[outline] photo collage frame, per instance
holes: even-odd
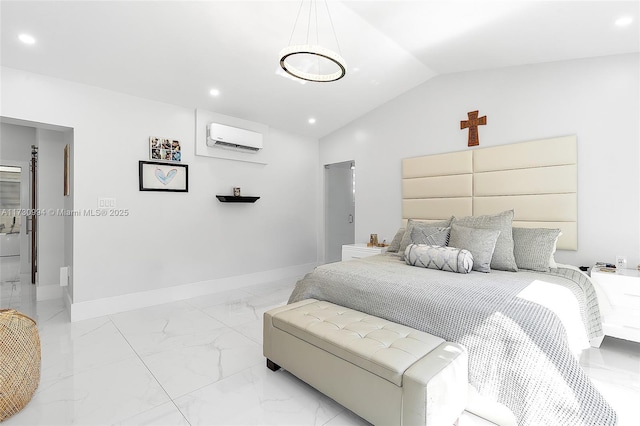
[[[150,159],[157,161],[164,161],[181,162],[181,143],[177,140],[166,139],[153,136],[149,138],[150,154]]]

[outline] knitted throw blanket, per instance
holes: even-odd
[[[476,272],[461,274],[409,266],[394,255],[388,254],[320,266],[298,282],[288,303],[310,298],[324,300],[408,326],[466,346],[469,356],[469,382],[482,395],[502,403],[512,410],[520,425],[616,425],[616,414],[592,383],[569,348],[565,328],[555,314],[543,306],[518,297],[518,293],[536,279],[568,287],[577,298],[587,335],[592,338],[602,334],[601,323],[595,291],[587,278],[575,270],[560,268],[549,273],[493,271],[487,274]]]

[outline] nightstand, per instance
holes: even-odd
[[[380,254],[385,252],[387,248],[385,247],[370,247],[363,243],[358,244],[351,244],[342,246],[342,261],[361,258],[375,255]]]
[[[640,342],[640,271],[633,269],[622,269],[615,272],[602,272],[598,268],[594,267],[591,272],[592,279],[595,280],[601,289],[606,295],[611,305],[611,311],[606,314],[603,318],[603,327],[605,335],[616,337],[637,342]]]

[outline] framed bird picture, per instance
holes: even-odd
[[[184,164],[170,164],[161,162],[139,161],[139,191],[159,191],[182,192],[188,192],[188,165]]]

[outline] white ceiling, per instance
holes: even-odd
[[[328,1],[341,53],[349,65],[346,77],[334,83],[301,83],[279,74],[278,52],[288,44],[301,1],[287,1],[4,1],[0,1],[2,66],[35,72],[191,108],[201,108],[317,138],[322,137],[389,100],[439,74],[633,52],[640,51],[639,1]],[[320,44],[337,50],[327,19],[323,0],[317,0]],[[309,0],[305,0],[305,6],[292,42],[303,43]],[[35,45],[26,45],[17,40],[20,33],[29,33],[38,40]],[[621,16],[633,17],[632,25],[622,28],[613,24]],[[214,87],[222,92],[216,99],[208,93]],[[313,126],[307,122],[309,116],[318,119]]]

